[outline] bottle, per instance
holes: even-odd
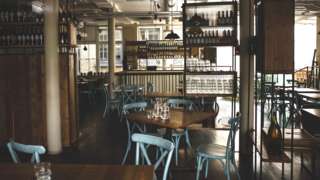
[[[231,25],[234,24],[233,20],[234,22],[233,18],[234,19],[233,15],[234,17],[233,12],[231,9],[229,14],[230,18],[229,16],[230,20],[229,20]]]
[[[221,25],[225,25],[225,13],[226,12],[222,11],[221,20],[220,24],[221,22]]]
[[[268,130],[267,138],[267,148],[269,152],[269,153],[274,154],[281,154],[282,152],[282,136],[281,129],[277,121],[277,117],[276,112],[272,112],[271,118],[271,122],[270,126]]]
[[[221,21],[220,23],[221,19],[220,11],[218,11],[217,16],[217,22],[216,23],[218,26],[221,25]]]

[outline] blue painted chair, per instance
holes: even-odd
[[[227,177],[228,180],[230,180],[230,166],[233,165],[234,169],[236,172],[239,180],[240,180],[240,177],[239,172],[236,165],[234,155],[235,143],[235,139],[236,133],[239,128],[240,115],[236,115],[238,116],[229,120],[230,128],[226,146],[224,146],[216,144],[211,144],[201,145],[197,148],[196,152],[197,164],[196,163],[197,171],[196,180],[199,180],[200,173],[205,163],[205,176],[207,179],[209,162],[211,160],[219,160],[224,166],[224,172]],[[225,161],[225,163],[222,162]]]
[[[185,141],[188,147],[188,148],[192,148],[190,141],[188,129],[187,128],[183,130],[179,129],[173,131],[172,134],[172,141],[174,142],[175,146],[175,161],[176,167],[178,164],[178,156],[180,140],[182,136],[185,136]],[[170,106],[168,107],[175,108],[182,107],[188,110],[193,110],[193,103],[191,100],[181,99],[168,99],[167,104]]]
[[[143,101],[141,102],[137,102],[133,103],[125,104],[122,109],[121,118],[123,118],[125,119],[128,133],[128,138],[126,151],[122,161],[122,165],[124,164],[127,158],[129,151],[130,151],[132,142],[131,141],[131,137],[132,133],[136,130],[139,132],[145,132],[145,127],[146,126],[142,127],[138,124],[134,123],[130,123],[127,118],[127,115],[131,112],[133,112],[144,111],[147,106],[147,103]]]
[[[136,144],[136,149],[135,164],[139,166],[140,154],[142,154],[143,159],[145,159],[148,165],[152,165],[152,164],[147,152],[147,148],[150,146],[154,146],[158,149],[160,150],[161,154],[160,156],[153,165],[155,170],[159,167],[162,162],[165,162],[165,167],[164,165],[162,180],[166,180],[168,175],[168,172],[174,148],[174,144],[172,142],[161,137],[154,136],[145,134],[140,134],[136,133],[132,135],[132,141],[137,143]],[[142,153],[139,152],[141,151]]]
[[[43,146],[37,145],[28,145],[17,143],[12,140],[9,140],[11,141],[7,143],[7,147],[9,151],[11,157],[14,163],[16,163],[16,164],[21,162],[16,152],[19,152],[32,155],[31,159],[31,163],[39,163],[40,161],[40,155],[44,154],[46,151],[46,150]]]
[[[120,111],[121,100],[118,98],[112,98],[110,92],[109,94],[108,84],[104,84],[103,87],[105,98],[105,106],[103,116],[104,119],[107,115],[110,115],[110,111],[111,111],[114,106],[115,108],[120,115],[121,109]]]

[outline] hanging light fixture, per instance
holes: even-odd
[[[203,33],[203,32],[200,26],[205,24],[206,22],[206,20],[202,17],[199,15],[198,14],[197,9],[198,9],[196,5],[194,11],[195,11],[194,14],[187,23],[192,27],[189,29],[189,33],[192,34],[199,34]]]
[[[171,40],[178,39],[180,38],[178,34],[176,34],[173,30],[173,21],[172,8],[174,7],[175,3],[174,4],[173,0],[171,0],[171,5],[169,2],[168,5],[170,9],[171,15],[170,14],[171,22],[171,29],[170,33],[167,34],[165,38],[166,39]]]

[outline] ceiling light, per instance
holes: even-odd
[[[43,2],[39,1],[33,1],[31,2],[32,10],[32,11],[39,14],[43,13],[45,6]]]
[[[168,34],[167,35],[165,38],[166,39],[170,39],[174,40],[175,39],[179,39],[180,38],[178,34],[174,33],[174,32],[172,29],[171,32]]]

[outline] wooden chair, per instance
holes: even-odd
[[[46,150],[43,146],[37,145],[29,145],[21,144],[13,141],[13,140],[9,140],[11,141],[7,143],[8,150],[14,163],[16,163],[16,164],[21,162],[16,152],[21,152],[26,154],[30,154],[32,155],[31,159],[31,163],[39,163],[40,161],[40,155],[45,153],[46,151]]]
[[[141,154],[146,161],[148,165],[152,165],[152,164],[147,152],[147,148],[151,146],[155,146],[156,148],[160,150],[161,154],[160,156],[153,165],[155,170],[159,167],[162,162],[165,162],[165,167],[164,165],[162,180],[166,180],[167,178],[170,164],[174,148],[174,144],[172,142],[161,137],[154,136],[145,134],[140,134],[136,133],[132,135],[132,141],[137,143],[136,144],[136,149],[135,164],[139,166],[140,154]],[[142,153],[139,152],[141,151]]]
[[[188,148],[192,148],[190,141],[188,128],[183,129],[185,130],[178,129],[173,131],[172,134],[172,138],[171,138],[175,145],[175,161],[176,167],[178,164],[178,156],[180,141],[181,137],[183,136],[185,137],[185,141],[188,147]],[[168,107],[174,108],[183,107],[191,111],[192,109],[193,111],[193,103],[191,100],[181,99],[168,99],[167,104],[170,106]]]
[[[225,161],[225,162],[224,164],[223,162],[225,175],[226,175],[228,180],[230,180],[230,167],[232,164],[234,168],[237,173],[238,179],[240,179],[240,175],[236,165],[235,162],[234,156],[235,140],[236,133],[239,128],[238,126],[240,121],[240,115],[238,115],[238,116],[229,120],[230,128],[227,142],[226,146],[224,146],[216,144],[209,144],[201,145],[197,148],[196,152],[197,162],[197,166],[196,164],[197,170],[196,179],[199,180],[200,172],[202,169],[205,162],[205,177],[207,177],[208,173],[208,168],[210,159],[211,160],[218,160],[222,162]]]
[[[123,118],[125,119],[128,133],[128,138],[126,151],[121,164],[124,164],[127,158],[129,152],[131,148],[131,135],[136,129],[140,132],[145,132],[145,128],[143,128],[137,124],[136,123],[132,123],[132,124],[128,121],[127,116],[130,112],[136,112],[145,110],[146,106],[147,108],[147,103],[143,101],[141,102],[137,102],[133,103],[125,104],[122,109],[121,118]]]

